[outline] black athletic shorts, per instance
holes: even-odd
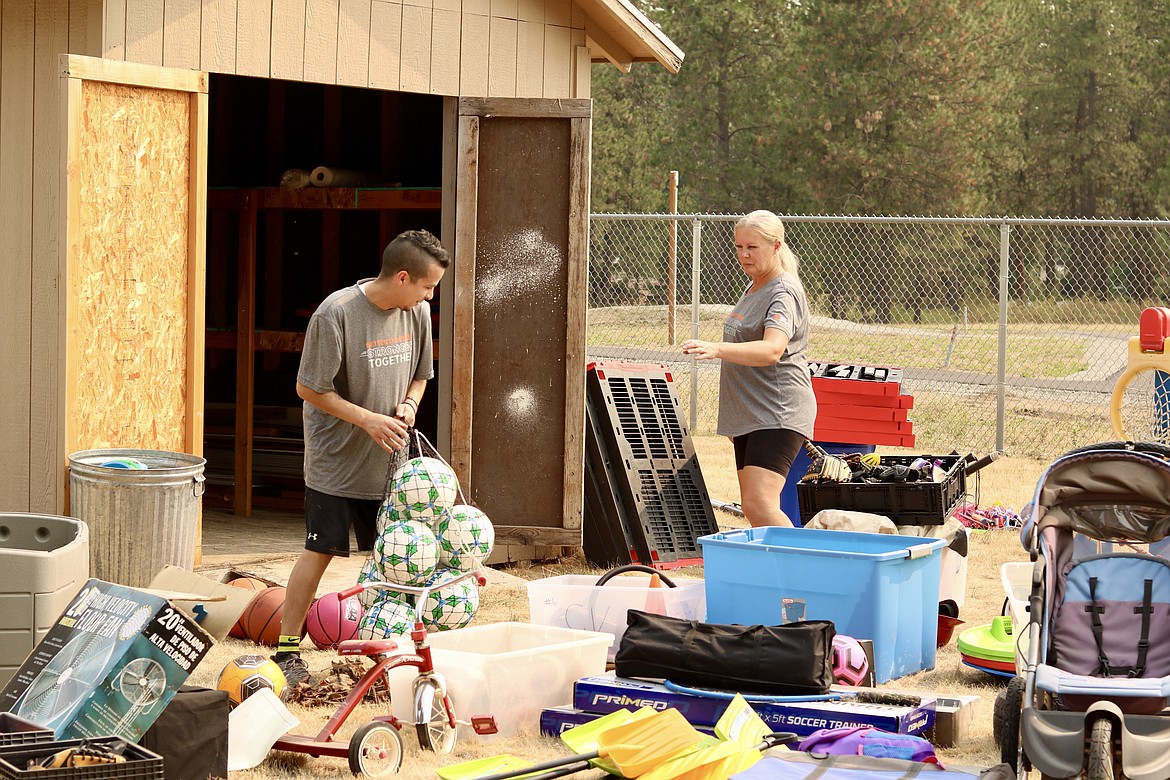
[[[375,534],[377,514],[382,502],[378,500],[349,498],[330,495],[305,487],[306,550],[347,558],[350,553],[350,528],[353,528],[359,551],[372,551]]]
[[[737,472],[747,466],[754,466],[767,469],[786,477],[805,440],[804,436],[791,429],[761,429],[733,438]]]

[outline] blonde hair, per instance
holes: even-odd
[[[781,245],[777,253],[782,270],[798,277],[799,260],[785,241],[785,231],[783,223],[777,215],[767,210],[755,210],[740,218],[735,225],[736,230],[742,228],[751,229],[770,241],[779,241]]]

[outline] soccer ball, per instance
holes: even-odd
[[[439,565],[461,572],[472,570],[481,564],[491,553],[494,546],[494,528],[485,513],[475,507],[461,504],[453,506],[447,516],[438,520],[435,525],[436,536],[439,546]]]
[[[442,460],[429,457],[419,457],[410,460],[396,471],[390,482],[389,500],[393,500],[405,517],[432,523],[442,517],[457,500],[459,487],[456,475]]]
[[[833,659],[832,668],[835,679],[840,684],[856,686],[864,682],[869,672],[869,661],[861,644],[853,637],[837,634],[833,639]]]
[[[429,629],[442,631],[462,628],[472,620],[479,606],[479,591],[475,582],[470,579],[466,579],[459,582],[439,587],[428,594],[426,600],[421,606],[422,620]],[[435,577],[435,581],[452,578],[456,575],[449,570],[441,569]]]
[[[237,705],[261,689],[268,688],[279,697],[287,685],[286,678],[277,664],[269,658],[261,655],[242,655],[229,662],[220,673],[216,687],[220,690],[226,691],[233,705]]]
[[[378,562],[375,557],[370,557],[364,564],[357,577],[356,584],[362,584],[366,582],[380,582],[384,581],[378,567]],[[365,589],[356,598],[364,608],[368,609],[385,591],[378,589]]]
[[[414,610],[409,604],[384,595],[376,601],[364,613],[357,629],[357,639],[373,640],[399,637],[409,634],[414,625]]]
[[[383,501],[378,511],[376,518],[375,535],[381,535],[387,527],[394,525],[404,520],[408,519],[402,509],[391,496]]]
[[[425,584],[433,575],[438,563],[438,544],[429,524],[415,520],[404,520],[386,528],[384,532],[374,540],[375,573],[383,581],[402,585],[415,586]]]

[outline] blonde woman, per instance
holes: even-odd
[[[817,408],[806,359],[809,314],[806,296],[798,275],[798,260],[784,240],[784,224],[773,212],[758,209],[744,216],[735,224],[735,253],[750,282],[725,322],[722,342],[684,341],[682,351],[698,360],[721,360],[718,433],[732,438],[744,517],[754,526],[790,526],[794,525],[780,507],[780,496],[793,461],[805,441],[812,437]]]

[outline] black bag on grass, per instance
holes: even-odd
[[[832,621],[800,621],[777,626],[713,624],[653,614],[631,609],[627,613],[627,628],[621,639],[615,658],[615,671],[618,676],[663,679],[682,685],[752,693],[779,695],[825,695],[834,681],[832,669],[832,646],[835,630]]]

